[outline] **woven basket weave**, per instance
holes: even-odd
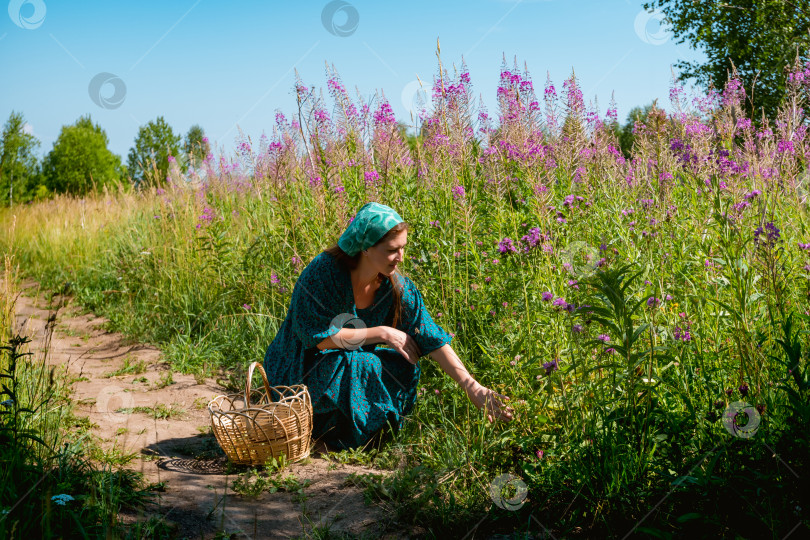
[[[253,362],[248,370],[245,394],[218,395],[208,405],[212,428],[218,442],[230,460],[236,464],[253,465],[263,465],[271,458],[277,458],[284,453],[287,461],[294,462],[309,456],[313,414],[310,396],[305,385],[283,386],[270,386],[261,363]],[[251,389],[252,375],[257,368],[264,382],[264,391]]]

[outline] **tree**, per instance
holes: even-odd
[[[35,151],[40,145],[40,141],[32,134],[25,131],[26,123],[22,114],[13,110],[4,126],[0,140],[0,200],[4,204],[12,205],[15,201],[20,202],[30,200],[39,182],[39,164]]]
[[[98,124],[94,124],[89,116],[79,118],[74,125],[63,126],[58,137],[43,163],[43,172],[47,187],[54,193],[70,193],[76,195],[84,195],[92,190],[117,184],[123,175],[121,158],[108,149],[108,138],[105,132]]]
[[[614,131],[616,135],[622,152],[625,158],[630,158],[635,139],[634,128],[637,121],[645,125],[650,111],[655,107],[655,102],[643,107],[635,107],[628,112],[627,120],[624,126],[619,127],[618,123],[614,125]]]
[[[210,154],[210,145],[208,139],[205,135],[203,130],[200,126],[195,124],[189,130],[185,138],[184,149],[187,156],[192,167],[198,168],[203,160]]]
[[[711,84],[718,88],[724,87],[732,70],[736,69],[749,99],[747,108],[752,118],[759,119],[763,110],[766,117],[774,118],[786,91],[786,68],[792,66],[798,56],[801,62],[808,59],[807,52],[810,42],[810,0],[656,0],[642,4],[648,10],[659,8],[671,24],[673,33],[680,43],[688,42],[693,49],[703,49],[709,59],[705,63],[681,61],[675,64],[684,79],[695,79],[697,83],[707,88]]]
[[[144,126],[140,127],[135,140],[135,146],[130,149],[128,156],[128,169],[136,186],[141,187],[145,185],[159,185],[166,181],[169,167],[169,156],[180,157],[182,136],[175,134],[163,117],[159,116],[155,121],[151,121]],[[182,167],[185,173],[185,160],[178,160]]]

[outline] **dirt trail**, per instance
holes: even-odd
[[[254,501],[232,492],[232,485],[239,471],[226,474],[225,459],[216,457],[216,441],[210,433],[207,403],[213,396],[228,392],[211,380],[197,382],[193,376],[171,372],[158,349],[148,345],[128,343],[122,334],[106,332],[104,318],[82,312],[65,297],[66,306],[59,310],[50,347],[49,363],[64,366],[74,375],[73,389],[77,416],[87,416],[93,425],[92,432],[104,449],[137,456],[127,466],[143,473],[148,482],[166,484],[154,511],[174,525],[179,538],[211,538],[222,530],[249,538],[285,538],[305,536],[313,525],[328,526],[331,531],[375,537],[386,517],[380,508],[365,506],[361,489],[344,483],[349,474],[372,472],[365,467],[332,464],[321,456],[317,447],[307,462],[293,465],[286,471],[312,483],[303,490],[306,498],[302,503],[286,492],[265,493]],[[40,351],[44,343],[46,322],[50,313],[48,300],[35,283],[27,281],[17,302],[17,327],[32,338],[31,350]]]

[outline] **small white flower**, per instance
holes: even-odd
[[[67,502],[73,501],[75,499],[71,495],[67,494],[54,495],[51,500],[58,505],[65,506]]]
[[[152,254],[148,251],[143,251],[139,253],[142,255],[144,255],[147,256]]]

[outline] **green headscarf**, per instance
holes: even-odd
[[[404,221],[396,211],[389,207],[375,202],[370,202],[362,207],[338,240],[338,245],[348,256],[353,256],[377,243],[390,229]]]

